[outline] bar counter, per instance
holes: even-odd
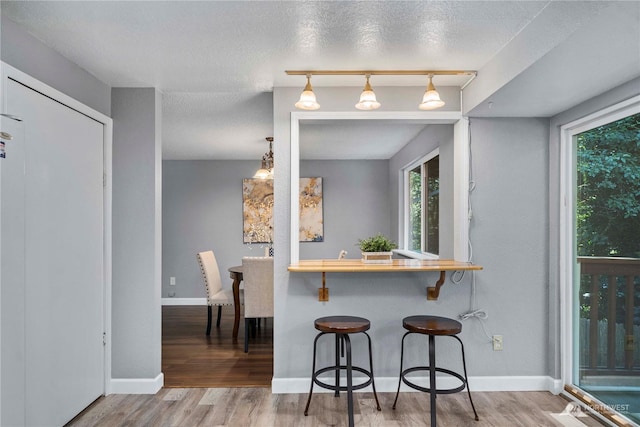
[[[322,273],[322,288],[318,288],[318,301],[328,301],[328,289],[326,285],[326,273],[358,273],[411,272],[429,272],[440,271],[440,277],[434,286],[427,287],[427,300],[437,300],[440,288],[444,283],[446,271],[482,270],[481,266],[467,262],[463,262],[452,260],[426,260],[404,259],[394,259],[389,263],[366,263],[359,259],[324,259],[322,260],[303,260],[289,266],[287,271],[299,273],[312,273],[317,272]]]

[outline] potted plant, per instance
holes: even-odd
[[[388,238],[379,233],[374,236],[358,240],[358,245],[362,253],[362,261],[365,263],[392,263],[392,250],[398,246]]]

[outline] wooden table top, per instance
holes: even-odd
[[[404,259],[393,259],[391,264],[381,264],[365,263],[358,259],[326,259],[324,260],[302,260],[295,264],[290,264],[287,271],[294,272],[390,272],[413,271],[447,271],[470,270],[482,270],[481,266],[471,263],[452,260],[426,260]]]

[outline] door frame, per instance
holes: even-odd
[[[640,112],[640,95],[638,95],[566,124],[560,127],[560,221],[559,225],[560,235],[559,267],[560,277],[560,346],[561,376],[563,387],[574,383],[577,366],[574,366],[574,348],[576,337],[573,329],[576,320],[573,309],[576,293],[574,286],[574,266],[576,254],[575,243],[575,195],[574,186],[576,178],[574,136],[588,130]]]
[[[103,194],[103,309],[104,316],[103,321],[104,342],[103,355],[104,366],[103,371],[103,394],[108,395],[111,391],[111,334],[112,300],[111,296],[112,288],[112,171],[112,152],[113,120],[109,117],[68,96],[54,88],[9,65],[4,62],[0,62],[1,71],[0,96],[1,101],[0,112],[11,114],[7,109],[6,95],[8,82],[12,80],[32,89],[98,122],[103,125],[103,175],[104,179]]]

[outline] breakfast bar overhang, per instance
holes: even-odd
[[[323,260],[305,260],[289,265],[288,271],[300,273],[311,273],[318,272],[322,273],[322,287],[318,289],[318,301],[325,302],[329,300],[329,290],[326,286],[326,273],[373,273],[396,272],[431,272],[440,271],[440,276],[434,286],[427,286],[427,300],[438,300],[440,288],[444,283],[447,271],[459,271],[482,270],[482,266],[471,263],[452,260],[426,260],[404,259],[394,259],[389,263],[366,263],[358,259],[325,259]]]

